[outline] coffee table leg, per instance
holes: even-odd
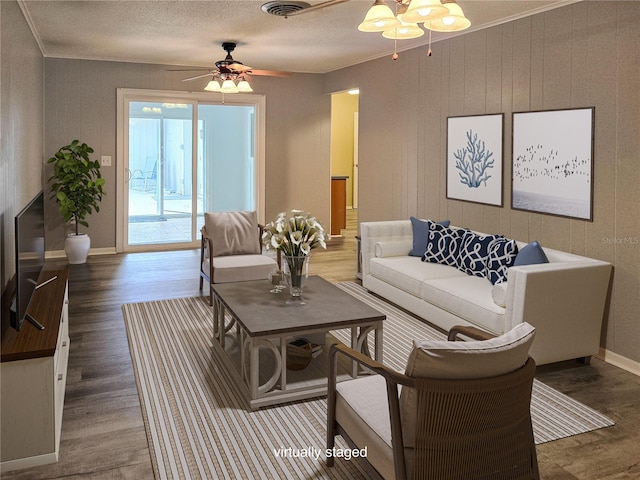
[[[383,361],[383,327],[381,322],[375,328],[375,361],[382,363]]]
[[[353,350],[360,351],[359,346],[359,342],[358,327],[351,327],[351,347]],[[356,379],[357,375],[358,365],[353,359],[351,362],[352,367],[351,368],[351,376]]]
[[[358,328],[354,326],[351,330],[351,348],[367,356],[371,357],[371,356],[368,344],[368,334],[372,331],[374,331],[375,341],[374,359],[379,362],[382,362],[383,356],[383,336],[382,323]],[[352,360],[352,377],[357,377],[357,364]]]
[[[213,341],[217,341],[221,336],[220,334],[221,330],[221,319],[224,319],[224,307],[222,303],[218,297],[212,294],[213,296]],[[224,325],[222,322],[222,328]]]
[[[287,342],[285,337],[279,337],[280,347],[280,362],[279,360],[280,368],[280,389],[285,392],[286,386],[287,378],[286,380],[287,350]]]
[[[257,399],[267,392],[271,391],[280,379],[283,385],[283,390],[286,383],[286,375],[282,360],[281,353],[272,341],[265,339],[255,339],[247,335],[242,343],[241,354],[241,370],[249,388],[252,400]],[[262,385],[259,384],[260,378],[259,352],[261,347],[268,348],[273,353],[275,361],[275,367],[272,376]],[[248,353],[249,357],[249,379],[246,378],[246,362],[245,357]],[[285,362],[286,360],[286,348],[285,350]]]

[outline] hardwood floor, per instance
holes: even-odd
[[[91,257],[86,265],[70,266],[70,354],[59,463],[1,474],[3,479],[55,479],[59,478],[104,479],[153,479],[152,468],[121,309],[123,303],[199,295],[197,274],[199,258],[198,250],[101,256]],[[640,475],[640,378],[594,358],[590,365],[566,363],[540,367],[537,376],[540,380],[611,417],[617,422],[613,427],[537,446],[542,479],[637,479]],[[355,280],[355,212],[350,212],[348,227],[342,238],[333,238],[325,251],[314,250],[310,266],[311,273],[319,274],[332,281]]]

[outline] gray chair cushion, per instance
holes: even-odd
[[[385,380],[380,374],[337,383],[336,388],[336,420],[344,429],[359,449],[367,445],[367,461],[385,478],[394,478],[394,462],[391,441],[391,430],[389,418],[389,410]]]
[[[243,281],[266,280],[269,274],[277,269],[277,263],[275,259],[269,256],[260,254],[252,254],[250,255],[232,255],[220,257],[214,257],[213,261],[214,273],[214,278],[209,280],[215,284]],[[205,272],[209,272],[208,259],[204,259],[203,268]]]
[[[529,351],[536,329],[525,321],[502,335],[485,341],[436,341],[414,340],[414,346],[407,363],[406,376],[454,379],[470,379],[492,377],[515,371],[526,363]],[[402,388],[400,407],[405,447],[414,447],[417,401],[417,394],[413,388]]]
[[[212,250],[211,255],[214,257],[232,255],[257,254],[261,254],[261,247],[259,237],[259,229],[257,219],[256,212],[252,211],[242,211],[238,212],[207,212],[204,214],[205,220],[205,227],[212,240]]]

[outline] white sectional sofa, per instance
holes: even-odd
[[[468,274],[452,266],[436,263],[425,262],[419,257],[407,255],[413,246],[413,231],[411,220],[361,222],[362,281],[364,287],[446,331],[455,325],[472,325],[495,334],[502,334],[521,322],[527,322],[537,328],[531,354],[538,365],[577,358],[589,358],[599,351],[602,324],[612,268],[610,263],[548,248],[543,248],[549,263],[511,266],[506,270],[507,282],[494,285],[486,278]],[[516,242],[520,250],[527,244]]]

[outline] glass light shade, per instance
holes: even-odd
[[[238,87],[237,87],[233,81],[233,80],[228,79],[223,81],[223,83],[220,89],[221,93],[238,93],[239,91]]]
[[[401,20],[401,25],[392,29],[386,30],[382,33],[382,36],[389,39],[399,39],[397,40],[416,38],[420,37],[424,34],[424,30],[419,27],[416,23],[407,23]]]
[[[411,0],[411,1],[407,10],[403,15],[402,20],[409,23],[416,23],[432,21],[448,14],[449,10],[444,6],[442,4],[440,0]]]
[[[365,32],[382,32],[400,25],[400,21],[396,19],[394,14],[384,0],[377,0],[367,13],[362,23],[358,26],[358,30]]]
[[[249,92],[253,92],[253,90],[247,80],[242,79],[239,83],[238,81],[237,87],[240,92],[244,92],[248,93]]]
[[[205,91],[217,92],[220,91],[221,86],[217,80],[212,80],[208,82],[208,83],[204,88]]]
[[[471,24],[470,20],[466,18],[460,6],[453,1],[443,4],[450,12],[445,16],[424,25],[431,30],[441,32],[451,32],[464,30],[468,28]]]

